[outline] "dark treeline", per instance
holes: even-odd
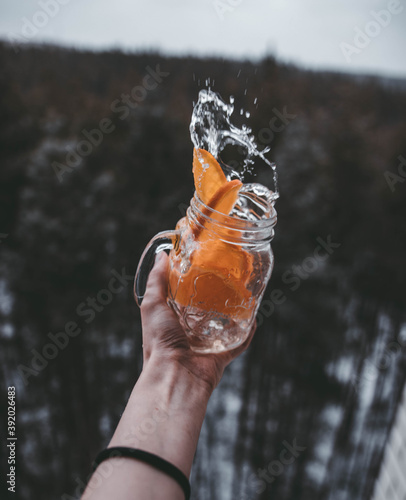
[[[4,385],[16,385],[18,416],[18,490],[20,499],[76,498],[90,471],[91,460],[107,444],[142,365],[139,313],[132,297],[132,281],[123,277],[123,289],[107,304],[91,309],[85,302],[107,286],[113,272],[132,276],[145,244],[156,232],[174,227],[192,196],[192,146],[188,132],[193,103],[208,77],[225,100],[232,94],[240,107],[251,112],[248,122],[260,145],[271,147],[270,158],[278,164],[281,197],[277,204],[279,220],[273,245],[276,263],[259,320],[260,325],[250,350],[230,368],[215,394],[203,428],[192,479],[195,499],[368,499],[405,377],[406,187],[406,81],[306,71],[278,63],[271,56],[259,62],[167,57],[154,53],[128,54],[117,51],[96,53],[49,47],[13,48],[0,43],[0,255],[0,318],[1,362]],[[73,321],[81,331],[58,349],[53,360],[44,358],[44,347]],[[282,471],[274,463],[285,445],[295,440],[305,449]],[[262,172],[257,180],[271,186],[271,172]],[[275,304],[271,292],[280,289],[281,304]],[[317,258],[319,244],[328,259]]]

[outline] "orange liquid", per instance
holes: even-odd
[[[252,312],[252,293],[246,288],[253,269],[253,256],[238,246],[218,240],[200,240],[193,243],[197,248],[188,256],[182,252],[172,256],[172,264],[169,276],[169,296],[180,306],[194,307],[207,312],[215,312],[238,319],[248,319]]]

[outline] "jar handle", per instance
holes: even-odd
[[[135,276],[134,285],[134,294],[137,305],[140,306],[144,297],[149,274],[153,267],[155,262],[155,258],[158,253],[162,251],[169,251],[177,245],[180,239],[180,231],[175,230],[173,231],[162,231],[152,238],[144,250],[139,262]]]

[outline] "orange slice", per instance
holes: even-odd
[[[201,210],[202,214],[209,216],[213,220],[221,221],[225,217],[220,214],[228,215],[234,206],[238,198],[238,193],[242,186],[241,180],[235,180],[228,182],[220,187],[213,196],[207,205],[217,212],[213,212],[204,206]],[[202,230],[207,223],[201,216],[197,219],[201,225],[194,229],[195,238],[199,239],[203,238],[206,239],[210,236],[203,234]]]
[[[228,215],[231,211],[235,204],[238,198],[238,193],[242,186],[242,182],[236,179],[231,181],[224,184],[218,189],[210,200],[207,204],[209,207],[223,214]],[[212,214],[212,217],[215,218],[216,214]]]
[[[207,206],[216,211],[226,215],[230,213],[236,202],[238,197],[238,193],[242,186],[241,181],[237,180],[228,181],[219,164],[212,154],[205,150],[201,149],[194,149],[193,158],[193,170],[196,192],[198,196]],[[213,213],[204,207],[202,211],[204,215],[210,215],[211,219],[222,220],[220,214]],[[195,230],[195,238],[201,235],[201,228]],[[204,221],[202,220],[200,225],[205,226]]]
[[[190,255],[190,268],[185,272],[181,272],[179,267],[182,259],[179,248],[176,254],[174,265],[169,276],[169,286],[170,296],[181,306],[192,306],[208,311],[216,311],[223,314],[237,316],[241,319],[251,314],[250,305],[253,297],[247,286],[253,270],[253,255],[237,245],[213,238],[208,231],[202,231],[208,222],[201,216],[198,220],[199,224],[189,227],[185,227],[186,219],[182,219],[178,224],[177,229],[184,230],[182,240],[187,241],[189,231],[193,234],[194,240],[197,244]],[[229,215],[238,198],[238,194],[243,184],[238,180],[227,181],[226,177],[216,159],[207,151],[200,149],[194,149],[193,170],[196,193],[207,207],[202,207],[201,212],[213,219],[221,222],[224,217]]]
[[[200,149],[194,149],[193,156],[193,171],[195,187],[197,193],[200,199],[206,204],[208,204],[220,187],[227,183],[226,177],[217,161],[210,152]]]

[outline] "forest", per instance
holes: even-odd
[[[250,111],[249,124],[260,147],[270,146],[269,159],[277,164],[280,197],[276,204],[278,219],[274,241],[275,267],[258,316],[258,328],[249,350],[228,368],[208,407],[191,476],[193,500],[341,500],[369,500],[406,376],[406,80],[307,70],[279,62],[271,56],[258,61],[166,56],[158,53],[93,52],[43,45],[12,46],[0,42],[0,351],[2,387],[16,387],[18,499],[79,499],[96,454],[107,445],[142,367],[140,314],[133,297],[132,280],[143,248],[156,232],[174,228],[193,195],[192,154],[189,126],[193,105],[207,81],[225,100],[234,95],[236,108]],[[122,287],[109,301],[97,302],[98,293],[107,287],[111,276],[120,276]],[[282,450],[294,446],[299,450],[292,464],[278,466]],[[256,180],[270,187],[272,172],[262,170]],[[1,397],[1,421],[6,422],[6,397]],[[1,470],[5,470],[6,453],[0,453]],[[320,244],[328,257],[318,259]],[[274,471],[264,477],[260,470]]]

